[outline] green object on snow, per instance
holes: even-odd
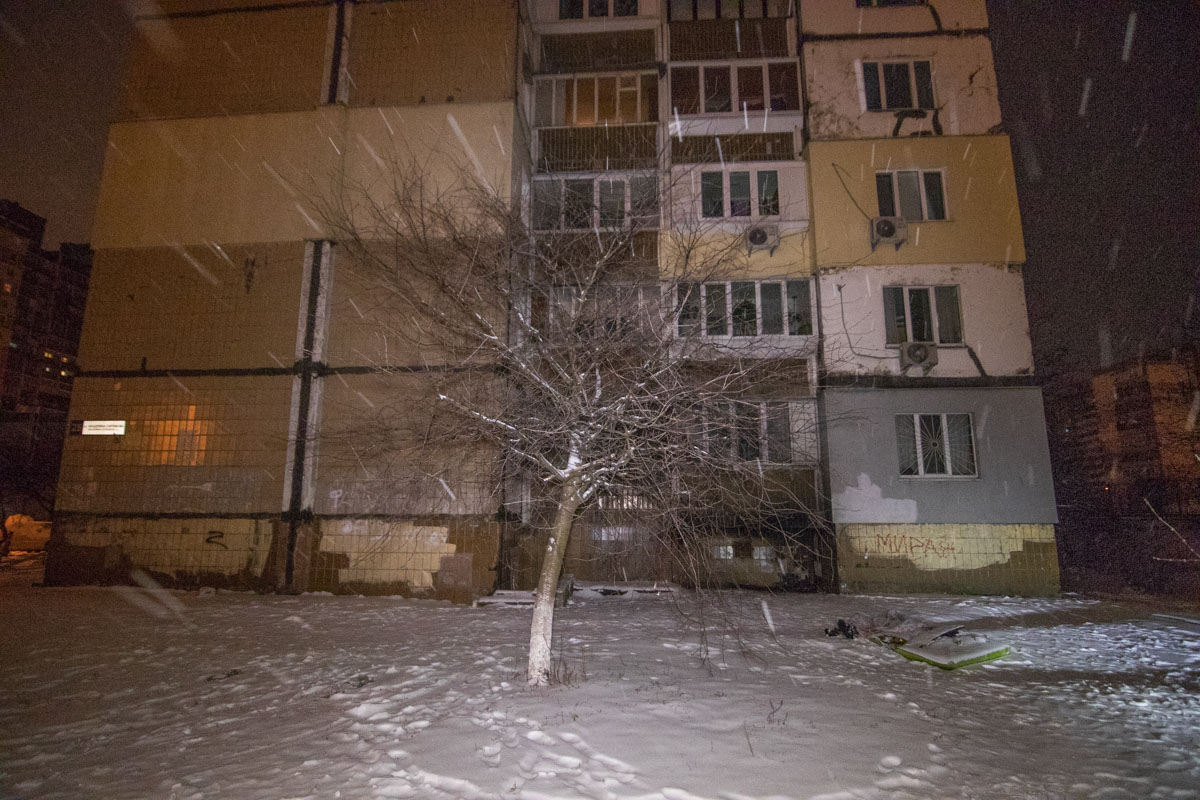
[[[952,670],[967,666],[996,660],[1008,654],[1011,650],[1008,645],[989,641],[984,637],[972,634],[961,634],[956,631],[936,636],[923,644],[915,645],[908,643],[896,646],[895,651],[907,659],[933,665],[945,670]]]

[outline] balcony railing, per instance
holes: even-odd
[[[537,130],[537,158],[536,167],[539,172],[589,172],[615,170],[637,170],[654,169],[657,165],[657,123],[578,127],[541,128]]]

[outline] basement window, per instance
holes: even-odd
[[[927,60],[895,62],[862,62],[864,89],[867,110],[873,111],[913,109],[935,109],[932,81],[931,63]]]
[[[971,415],[962,413],[932,414],[897,414],[895,418],[900,472],[902,476],[918,477],[929,476],[950,476],[977,477],[977,468]]]

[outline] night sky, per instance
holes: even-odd
[[[1094,368],[1106,362],[1162,353],[1177,343],[1200,283],[1200,51],[1200,5],[1190,0],[1017,2],[992,0],[988,5],[1006,129],[1012,138],[1028,255],[1026,285],[1039,372],[1067,366]],[[105,125],[112,106],[130,33],[125,0],[0,0],[0,194],[49,219],[46,245],[88,240],[105,146]],[[1131,10],[1136,13],[1125,61]]]

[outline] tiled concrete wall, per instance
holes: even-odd
[[[304,242],[249,245],[157,247],[96,251],[78,364],[86,370],[281,368],[294,362],[304,257]]]
[[[437,412],[436,394],[443,381],[455,379],[435,372],[336,375],[323,379],[323,417],[318,448],[320,463],[314,482],[314,510],[319,514],[344,515],[380,514],[397,515],[494,515],[500,504],[498,456],[484,443],[456,437],[455,420]]]
[[[1029,595],[1056,594],[1059,589],[1059,571],[1053,525],[953,524],[845,524],[837,526],[838,562],[841,582],[846,590],[853,592],[943,592],[975,594],[995,593]]]
[[[124,436],[67,436],[57,499],[59,512],[122,513],[277,513],[281,508],[292,382],[291,376],[207,377],[76,378],[70,413],[71,420],[126,420]]]
[[[50,561],[47,573],[47,583],[54,584],[101,580],[125,580],[131,568],[137,568],[180,586],[205,584],[247,589],[274,587],[271,560],[273,541],[278,547],[279,529],[277,523],[260,519],[193,518],[187,519],[104,518],[60,515],[55,519]]]

